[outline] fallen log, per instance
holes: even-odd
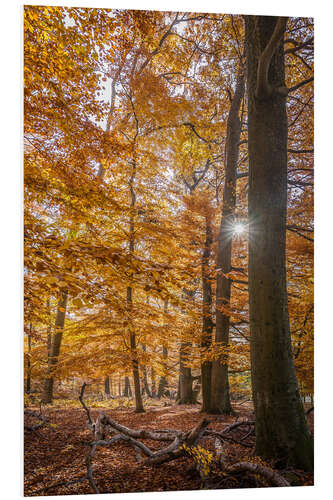
[[[266,466],[261,465],[256,463],[248,462],[240,462],[226,468],[226,472],[232,474],[242,472],[249,472],[254,474],[259,475],[271,482],[272,485],[281,487],[285,487],[290,486],[290,483],[278,473],[272,469]]]
[[[177,434],[177,431],[162,430],[157,432],[155,431],[148,431],[144,429],[137,430],[135,429],[130,429],[125,426],[118,423],[114,420],[104,413],[100,413],[100,417],[101,421],[104,426],[109,426],[123,434],[127,435],[136,439],[148,439],[160,441],[170,441],[174,440]]]
[[[157,451],[151,458],[147,459],[144,463],[147,465],[161,465],[161,464],[175,459],[185,455],[186,453],[186,448],[194,447],[198,442],[203,435],[206,429],[210,422],[204,418],[188,433],[180,433],[171,444],[170,446]]]
[[[204,418],[200,420],[194,428],[189,431],[180,431],[167,429],[161,430],[131,429],[119,423],[101,411],[96,420],[92,419],[89,408],[85,405],[83,398],[86,385],[84,382],[80,392],[79,399],[88,416],[87,424],[93,435],[93,441],[84,443],[91,448],[85,459],[86,474],[82,477],[73,480],[59,482],[33,492],[35,494],[44,492],[60,486],[67,486],[83,482],[87,479],[94,493],[100,493],[93,476],[93,460],[98,447],[107,447],[121,441],[135,449],[137,459],[142,466],[157,466],[184,456],[189,456],[196,447],[202,437],[211,436],[216,437],[215,448],[219,459],[214,461],[218,468],[222,468],[224,474],[234,474],[245,472],[260,475],[275,486],[287,486],[291,485],[280,474],[266,466],[250,462],[240,462],[229,466],[225,464],[225,458],[223,450],[223,445],[226,440],[236,442],[248,447],[253,446],[243,442],[249,435],[254,433],[254,421],[246,421],[236,422],[219,431],[207,428],[211,422]],[[238,441],[231,437],[230,433],[241,426],[250,428],[242,438]],[[153,440],[168,444],[153,452],[141,439]],[[207,477],[199,466],[199,471],[202,481],[206,484]],[[112,434],[118,432],[107,440],[106,433]]]

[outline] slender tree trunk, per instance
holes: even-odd
[[[213,240],[210,215],[207,213],[205,217],[205,226],[206,236],[204,249],[202,259],[202,279],[203,301],[203,313],[202,336],[201,346],[205,351],[211,346],[212,340],[213,323],[211,315],[212,315],[212,292],[211,279],[209,269],[209,262],[211,254]],[[201,411],[206,412],[210,410],[211,402],[211,381],[212,361],[204,360],[201,365],[201,377],[202,399],[202,404]]]
[[[43,403],[52,403],[53,399],[53,391],[54,381],[53,372],[57,365],[62,340],[63,332],[65,321],[66,309],[67,305],[68,291],[66,290],[60,292],[60,297],[58,305],[55,323],[55,332],[53,336],[50,351],[50,355],[48,360],[48,364],[47,373],[44,382],[43,388],[42,399]]]
[[[178,404],[195,404],[196,402],[195,397],[193,391],[193,380],[191,370],[191,368],[186,366],[188,358],[189,353],[191,349],[192,345],[189,341],[181,344],[180,353],[180,365],[179,388],[179,395]]]
[[[168,370],[167,362],[168,354],[168,349],[166,345],[162,345],[162,375],[160,378],[158,388],[157,397],[160,399],[164,394],[168,386],[167,374]],[[164,312],[166,315],[168,308],[168,300],[164,300]],[[167,329],[169,325],[165,324],[164,323],[164,328]]]
[[[110,379],[108,375],[107,377],[106,375],[104,384],[105,390],[105,394],[108,399],[110,398]]]
[[[137,413],[144,412],[140,386],[139,369],[138,356],[136,342],[136,336],[134,330],[131,330],[130,335],[130,345],[132,357],[132,361],[134,389],[136,409],[135,410]],[[127,291],[127,302],[132,305],[132,288],[128,286]]]
[[[192,372],[191,367],[186,366],[188,361],[189,356],[192,346],[192,342],[182,342],[180,346],[179,360],[180,360],[179,386],[178,395],[178,404],[195,404],[196,400],[193,391],[193,383]],[[184,296],[188,298],[188,299],[192,299],[195,292],[191,290],[184,289]]]
[[[143,382],[142,387],[142,395],[144,395],[146,393],[148,397],[152,397],[148,383],[148,381],[147,370],[145,365],[144,363],[142,370],[143,374],[142,381]],[[146,345],[144,344],[142,344],[142,348],[143,352],[146,352]]]
[[[132,315],[133,303],[133,291],[131,286],[127,286],[127,304],[129,315],[130,348],[131,350],[133,379],[134,383],[134,389],[136,408],[137,413],[144,411],[140,386],[138,355],[136,343],[136,337],[134,328]],[[131,199],[131,209],[129,235],[129,250],[131,256],[134,252],[134,213],[136,198],[134,188],[134,182],[136,171],[136,165],[133,160],[133,168],[129,183]]]
[[[125,378],[124,396],[125,397],[132,397],[132,392],[129,378],[127,375]]]
[[[251,369],[253,398],[256,417],[256,454],[266,459],[272,458],[305,470],[313,470],[313,443],[306,422],[294,367],[290,337],[286,280],[285,242],[287,193],[287,141],[288,131],[285,96],[278,90],[284,87],[285,71],[283,41],[286,19],[267,16],[246,16],[246,30],[248,90],[249,196],[249,279],[251,346]]]
[[[180,389],[180,375],[178,378],[177,388],[176,397],[176,401],[179,401],[180,399],[181,390]]]
[[[157,397],[160,399],[164,394],[168,386],[167,373],[167,366],[168,350],[165,344],[162,348],[163,364],[163,374],[160,378],[159,382],[158,389]]]
[[[52,331],[51,316],[50,303],[50,299],[48,299],[47,302],[48,319],[49,321],[47,332],[47,352],[48,364],[51,351],[52,339]]]
[[[147,371],[145,366],[142,370],[143,372],[143,377],[142,381],[143,381],[142,391],[142,395],[147,394],[147,396],[151,398],[152,396],[149,386],[148,382]]]
[[[227,133],[225,171],[225,180],[223,198],[222,214],[218,239],[217,260],[216,295],[216,327],[215,338],[216,344],[227,349],[229,342],[229,314],[231,290],[231,280],[226,276],[231,270],[231,263],[233,232],[235,218],[237,169],[241,128],[241,122],[239,118],[239,112],[244,93],[244,78],[243,69],[240,67],[235,91],[230,108],[227,124]],[[230,402],[228,372],[228,364],[227,355],[224,355],[212,362],[212,388],[210,413],[221,413],[230,414],[232,410]]]
[[[31,390],[31,336],[32,330],[32,326],[31,322],[29,326],[28,341],[28,347],[27,366],[27,370],[26,389],[26,393],[29,394],[30,394]]]
[[[156,376],[154,368],[152,366],[151,371],[151,390],[152,398],[156,398]]]

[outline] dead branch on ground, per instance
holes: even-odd
[[[87,424],[93,435],[93,441],[83,443],[91,448],[85,459],[86,473],[83,477],[68,481],[63,481],[35,491],[34,494],[45,492],[60,486],[67,486],[80,483],[87,479],[94,493],[100,493],[93,476],[93,460],[98,447],[108,447],[120,441],[132,447],[136,453],[136,460],[143,465],[157,466],[184,456],[188,456],[187,450],[195,448],[202,437],[215,437],[216,456],[214,461],[223,472],[231,475],[242,472],[252,473],[261,476],[276,486],[289,486],[288,481],[275,471],[265,466],[250,462],[240,462],[226,467],[223,446],[226,440],[251,448],[254,444],[244,443],[245,439],[254,433],[254,421],[247,421],[236,422],[226,427],[221,431],[217,431],[207,428],[211,422],[205,418],[201,419],[195,427],[189,431],[181,431],[166,429],[159,430],[131,429],[117,422],[103,412],[99,413],[97,419],[93,421],[90,411],[85,404],[83,399],[86,383],[84,383],[81,388],[79,399],[87,415]],[[146,439],[166,443],[166,446],[154,451],[141,441]],[[241,427],[245,428],[246,434],[237,440],[229,435],[232,431]],[[106,439],[107,434],[111,435],[110,439]],[[207,479],[202,477],[205,484]]]

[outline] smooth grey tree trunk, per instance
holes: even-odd
[[[132,397],[132,392],[129,378],[127,375],[125,378],[124,396],[125,397]]]
[[[246,16],[246,34],[248,97],[249,191],[248,197],[249,217],[249,280],[251,347],[251,369],[253,397],[256,419],[256,455],[306,470],[313,470],[313,443],[306,422],[294,367],[289,326],[288,305],[286,286],[286,270],[285,247],[287,196],[287,145],[288,129],[285,96],[278,90],[285,87],[285,73],[283,39],[286,19],[267,16]]]
[[[195,396],[193,392],[193,381],[191,369],[190,367],[186,366],[189,355],[192,345],[189,341],[181,344],[180,351],[180,364],[179,387],[179,394],[177,404],[195,404],[196,402]]]
[[[110,398],[110,380],[109,376],[107,376],[105,377],[104,386],[104,391],[107,398]]]
[[[203,312],[202,327],[202,332],[201,347],[205,350],[211,346],[212,340],[213,325],[212,316],[212,291],[211,278],[209,270],[209,263],[212,250],[213,237],[211,223],[211,218],[208,212],[205,217],[205,229],[206,235],[204,249],[202,259],[202,283],[203,299],[202,308]],[[211,381],[212,361],[204,360],[201,365],[201,377],[202,403],[201,412],[207,412],[210,410],[211,402]]]
[[[53,399],[53,393],[54,381],[53,372],[57,365],[60,352],[66,313],[68,293],[67,289],[60,292],[60,298],[58,304],[55,323],[55,332],[52,339],[50,350],[50,354],[48,360],[48,365],[47,372],[46,376],[44,380],[42,396],[42,402],[46,404],[52,403]]]
[[[135,411],[138,413],[144,412],[143,404],[140,386],[139,366],[135,332],[133,324],[132,312],[133,306],[133,290],[131,286],[127,286],[127,303],[129,319],[129,327],[130,345],[132,361],[132,368],[134,387],[135,401],[136,407]],[[129,184],[131,199],[130,210],[131,208],[129,235],[129,252],[132,256],[134,252],[134,213],[136,198],[134,187],[134,181],[136,173],[136,164],[133,160],[132,174],[129,180]]]
[[[163,345],[162,348],[162,367],[163,373],[161,377],[160,378],[158,386],[157,396],[159,399],[164,395],[166,390],[168,386],[168,381],[167,377],[168,367],[167,363],[168,353],[168,349],[166,345]],[[168,307],[168,300],[164,300],[164,313],[167,313]],[[167,328],[169,327],[166,323],[163,327]]]
[[[30,394],[31,390],[31,336],[32,330],[32,326],[31,322],[29,326],[28,341],[28,350],[27,365],[27,369],[26,388],[26,393],[29,394]]]
[[[152,398],[156,398],[157,397],[156,390],[156,376],[155,371],[153,367],[151,367],[151,390]]]
[[[241,103],[244,96],[244,70],[240,67],[234,95],[231,104],[227,124],[226,156],[225,161],[225,179],[223,195],[222,214],[218,238],[216,289],[216,321],[215,340],[217,345],[228,349],[230,318],[226,309],[230,307],[231,288],[231,280],[225,275],[231,272],[231,264],[233,233],[235,219],[237,171],[241,125],[239,114]],[[211,400],[209,412],[215,414],[221,413],[228,414],[232,413],[229,391],[228,366],[228,359],[226,354],[213,361],[211,377]]]
[[[164,373],[160,378],[158,388],[157,396],[159,399],[164,395],[166,390],[168,386],[167,373],[167,366],[168,350],[165,344],[162,348],[163,364],[163,373]]]
[[[192,347],[192,342],[181,342],[179,356],[180,367],[179,376],[178,397],[177,404],[195,404],[196,402],[195,396],[193,392],[193,383],[192,372],[191,367],[187,366],[190,352]],[[184,289],[184,294],[187,298],[191,299],[194,293],[193,291]]]
[[[143,396],[146,392],[146,394],[148,397],[152,397],[148,382],[147,370],[145,364],[144,364],[142,368],[143,377],[142,378],[142,390],[141,392]],[[144,344],[142,344],[142,348],[143,352],[146,352],[146,345]]]

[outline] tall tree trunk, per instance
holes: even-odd
[[[47,354],[48,364],[51,351],[52,339],[52,333],[51,314],[50,303],[50,299],[47,300],[48,321],[49,322],[47,332]]]
[[[246,16],[246,35],[248,87],[249,198],[249,279],[251,346],[251,368],[253,399],[256,417],[256,454],[266,459],[276,459],[305,470],[313,470],[313,443],[306,422],[294,367],[290,336],[286,279],[285,241],[287,193],[287,140],[288,132],[285,92],[283,96],[285,72],[283,38],[287,19],[267,16]]]
[[[159,399],[164,395],[166,390],[168,386],[167,373],[167,366],[168,350],[167,348],[164,344],[162,348],[163,364],[163,374],[160,378],[158,387],[158,391],[157,396]]]
[[[57,365],[59,356],[62,339],[66,313],[68,293],[69,291],[65,290],[60,292],[60,297],[57,310],[55,324],[55,332],[53,336],[50,351],[50,355],[48,361],[48,365],[47,372],[46,376],[44,380],[42,398],[43,403],[52,403],[53,399],[53,391],[54,381],[53,372]]]
[[[179,387],[179,395],[178,404],[195,404],[196,400],[193,391],[193,380],[191,370],[191,368],[186,366],[190,349],[191,349],[192,345],[189,341],[181,344],[180,351],[180,364]]]
[[[143,367],[142,372],[143,370],[142,387],[142,395],[146,394],[147,396],[151,398],[152,396],[149,386],[148,381],[147,371],[146,367]]]
[[[29,326],[28,341],[28,348],[27,365],[27,369],[26,388],[26,393],[29,394],[30,394],[31,390],[31,336],[32,330],[32,326],[31,322]]]
[[[209,270],[209,262],[211,254],[213,240],[210,216],[208,212],[205,217],[205,226],[206,236],[204,249],[202,259],[202,280],[203,302],[203,315],[201,348],[207,349],[211,346],[213,326],[212,316],[212,293],[211,278]],[[201,377],[202,399],[202,404],[201,411],[206,412],[210,410],[211,402],[211,381],[212,361],[204,360],[201,365]]]
[[[196,400],[193,391],[193,383],[192,372],[191,367],[186,366],[192,346],[192,342],[181,342],[179,356],[180,369],[179,376],[178,404],[195,404]],[[193,298],[195,291],[191,290],[183,289],[184,296],[189,300]]]
[[[107,377],[106,375],[104,384],[105,390],[105,394],[107,398],[110,398],[110,379],[108,375]]]
[[[135,411],[138,413],[144,412],[141,391],[140,386],[139,369],[138,356],[136,342],[136,336],[134,331],[131,327],[130,336],[130,344],[132,359],[132,368],[134,387],[135,401],[136,407]],[[132,288],[128,286],[127,291],[127,302],[132,305]]]
[[[231,270],[231,263],[233,232],[235,220],[237,169],[241,128],[241,122],[239,116],[239,112],[244,93],[244,79],[243,68],[239,69],[236,86],[229,113],[227,124],[227,133],[225,167],[225,179],[223,197],[222,214],[218,238],[217,261],[216,294],[216,325],[215,340],[218,345],[227,349],[229,342],[229,313],[231,290],[231,280],[226,276]],[[227,355],[223,355],[212,362],[212,375],[211,406],[208,413],[221,413],[230,414],[232,410],[230,402],[228,372],[228,364]]]
[[[156,376],[154,368],[152,366],[151,371],[151,390],[152,398],[156,398]]]
[[[138,413],[144,411],[140,386],[138,355],[136,343],[136,336],[133,323],[132,311],[133,307],[133,291],[131,286],[127,286],[127,303],[129,318],[129,323],[130,345],[132,361],[132,371],[133,375],[135,399],[136,407],[135,411]],[[132,256],[134,252],[134,214],[136,198],[134,188],[134,182],[136,171],[136,165],[133,160],[132,174],[129,181],[131,200],[130,229],[129,227],[129,252]]]
[[[143,395],[146,393],[148,397],[152,397],[148,383],[147,370],[145,364],[142,369],[143,375],[142,382],[143,380],[142,395]],[[142,349],[145,353],[146,351],[146,345],[144,344],[142,344]]]
[[[132,392],[129,378],[127,375],[125,378],[124,396],[125,397],[132,397]]]
[[[164,394],[168,385],[167,376],[168,368],[167,363],[168,353],[168,349],[165,343],[162,347],[162,375],[160,378],[158,388],[157,397],[160,399]],[[168,308],[168,300],[164,300],[164,312],[166,315]],[[168,324],[164,324],[164,328],[168,328]]]

